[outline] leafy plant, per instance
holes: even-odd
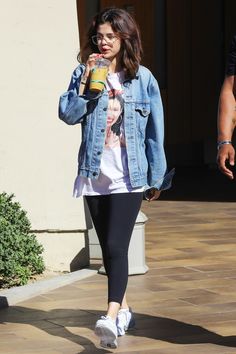
[[[19,203],[13,201],[14,196],[13,194],[9,195],[4,192],[0,194],[0,287],[3,288],[27,284],[30,278],[37,274],[39,274],[43,272],[45,268],[42,256],[43,248],[38,242],[35,235],[31,233],[31,225],[26,213],[21,207]]]

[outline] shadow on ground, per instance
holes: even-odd
[[[82,353],[110,353],[111,351],[104,349],[97,348],[93,342],[87,337],[72,333],[68,328],[72,327],[77,328],[79,334],[79,328],[86,328],[93,330],[96,321],[102,313],[91,309],[76,310],[72,309],[54,309],[49,311],[20,307],[22,306],[13,306],[1,311],[1,325],[5,322],[12,323],[28,324],[40,329],[51,335],[67,339],[83,347]],[[209,343],[222,346],[231,347],[236,347],[236,336],[222,336],[208,330],[200,326],[190,324],[168,318],[158,317],[145,314],[136,313],[135,316],[137,325],[136,328],[129,332],[127,336],[134,336],[147,338],[164,341],[175,344],[198,344]],[[120,337],[118,341],[125,340],[125,337]]]
[[[230,180],[220,172],[216,166],[207,167],[176,167],[176,171],[175,175],[173,179],[173,185],[171,189],[166,191],[162,193],[160,200],[190,201],[222,202],[236,202],[236,180]]]

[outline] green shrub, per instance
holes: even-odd
[[[30,232],[31,225],[25,211],[23,210],[18,202],[13,202],[14,195],[9,195],[4,192],[0,194],[0,287],[2,288],[23,285],[27,283],[32,276],[42,273],[44,269],[45,269],[42,256],[43,248],[38,242],[35,235]]]

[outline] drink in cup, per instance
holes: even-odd
[[[99,58],[97,58],[95,62],[95,66],[91,71],[91,75],[89,89],[92,91],[99,92],[103,90],[108,71],[109,66],[111,62],[108,60],[101,57]]]

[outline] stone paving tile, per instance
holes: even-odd
[[[236,212],[236,205],[225,203],[210,203],[198,202],[187,202],[162,201],[153,203],[143,203],[143,211],[150,217],[146,229],[146,250],[149,272],[143,275],[129,277],[128,298],[136,314],[136,328],[124,337],[118,339],[119,347],[115,350],[107,350],[99,347],[99,343],[93,332],[94,322],[104,311],[106,304],[106,278],[101,275],[96,275],[17,304],[7,309],[0,310],[0,354],[101,354],[106,353],[149,354],[227,354],[236,353],[236,265],[236,249],[235,238],[236,220],[231,221]]]

